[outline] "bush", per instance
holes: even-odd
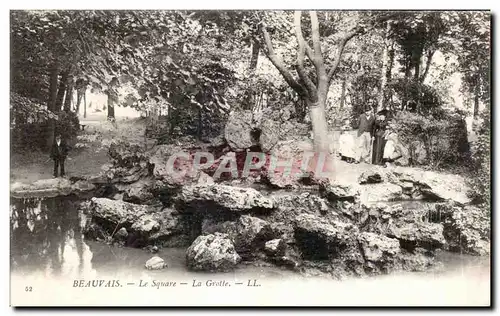
[[[465,122],[460,113],[447,113],[442,120],[431,117],[427,117],[419,114],[406,111],[402,111],[397,113],[392,122],[396,125],[395,127],[401,141],[408,149],[410,157],[413,163],[418,159],[415,156],[417,146],[422,143],[427,153],[427,164],[434,168],[445,166],[465,165],[469,160],[470,155]]]

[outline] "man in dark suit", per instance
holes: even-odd
[[[368,107],[363,114],[359,117],[358,124],[358,150],[356,162],[365,161],[363,162],[369,163],[371,162],[370,151],[371,142],[374,136],[374,127],[375,119],[371,107]]]
[[[53,143],[50,156],[54,161],[54,177],[58,177],[59,173],[59,165],[60,167],[60,175],[62,178],[65,174],[64,166],[64,162],[68,154],[68,147],[65,141],[63,141],[61,135],[57,134]]]

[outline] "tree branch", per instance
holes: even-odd
[[[273,47],[270,36],[265,26],[262,26],[262,32],[264,39],[265,44],[267,48],[266,54],[272,63],[278,70],[285,80],[299,95],[304,96],[308,95],[307,90],[300,84],[296,81],[289,70],[285,66],[280,58],[276,54]]]
[[[327,79],[326,75],[326,71],[322,54],[321,47],[319,31],[319,25],[317,16],[316,11],[309,11],[311,22],[312,39],[313,43],[314,55],[314,63],[316,67],[318,80],[320,82],[320,78]]]
[[[331,69],[329,70],[327,78],[329,83],[331,81],[340,62],[344,48],[348,41],[358,34],[362,33],[364,31],[360,29],[356,29],[352,31],[348,33],[347,33],[341,41],[339,45],[335,59]]]
[[[295,11],[294,22],[296,35],[298,44],[297,61],[297,72],[300,78],[304,83],[310,95],[312,96],[316,94],[316,87],[312,81],[308,76],[305,70],[304,65],[304,59],[306,51],[305,41],[303,37],[301,26],[301,19],[302,11]],[[316,61],[312,60],[313,64]]]

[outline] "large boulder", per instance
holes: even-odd
[[[400,242],[396,239],[388,238],[388,237],[368,232],[362,232],[358,237],[358,241],[361,247],[363,255],[366,260],[374,263],[381,264],[390,263],[394,261],[396,257],[400,252]]]
[[[476,206],[469,206],[453,205],[448,203],[446,204],[438,204],[435,209],[430,211],[429,219],[438,222],[442,223],[444,236],[447,242],[447,248],[452,251],[477,255],[488,255],[490,252],[491,225],[490,218],[490,210],[486,210]]]
[[[121,201],[114,200],[106,198],[100,198],[92,197],[90,205],[91,214],[94,218],[98,218],[113,223],[129,224],[131,225],[147,214],[152,213],[156,208],[144,205],[139,205]]]
[[[244,259],[249,259],[253,258],[264,249],[265,242],[279,236],[279,231],[274,228],[275,227],[266,221],[259,218],[247,215],[241,215],[236,222],[232,221],[219,222],[215,218],[207,217],[202,221],[202,234],[210,234],[218,232],[227,234],[231,239],[238,254]]]
[[[267,116],[262,118],[260,126],[260,132],[259,143],[263,152],[268,152],[272,150],[280,141],[287,140],[298,140],[308,136],[309,134],[309,128],[307,124],[299,123],[295,121],[287,121],[277,120]]]
[[[155,256],[151,258],[145,263],[145,268],[149,270],[160,270],[167,267],[167,265],[163,259],[157,256]]]
[[[313,153],[313,143],[307,138],[299,140],[293,140],[281,141],[275,144],[270,152],[269,160],[263,171],[264,179],[268,181],[273,186],[279,188],[297,188],[303,183],[307,183],[311,176],[308,165],[304,165],[303,161],[307,161],[307,157]],[[285,162],[290,162],[292,168],[288,169],[277,165]]]
[[[420,222],[414,222],[410,223],[403,221],[394,221],[388,225],[386,235],[389,237],[398,239],[400,241],[401,247],[411,251],[416,248],[423,248],[429,250],[433,250],[444,247],[445,241],[443,234],[443,227],[441,224]]]
[[[340,257],[343,251],[352,246],[356,247],[355,239],[358,233],[357,227],[351,224],[338,221],[334,221],[328,222],[320,217],[310,214],[301,214],[296,219],[294,229],[294,235],[298,246],[302,253],[304,259],[315,260],[334,259]]]
[[[149,164],[153,166],[153,175],[155,179],[160,181],[164,186],[171,187],[177,187],[196,182],[200,176],[200,171],[193,167],[192,158],[191,153],[176,145],[158,145],[149,154]]]
[[[183,187],[177,199],[184,204],[191,205],[197,207],[203,206],[208,207],[215,207],[222,208],[229,211],[236,212],[242,212],[252,210],[270,210],[274,208],[273,202],[270,198],[266,197],[256,190],[252,188],[235,187],[221,184],[200,184]]]
[[[402,200],[408,198],[404,194],[403,189],[401,186],[391,183],[380,183],[378,184],[366,184],[359,187],[360,196],[360,201],[364,203],[381,202]]]
[[[199,236],[186,251],[186,260],[188,268],[193,270],[214,272],[219,271],[231,271],[241,261],[241,257],[237,253],[231,240],[227,234],[216,233],[208,235]]]
[[[242,215],[239,219],[236,225],[236,233],[233,238],[236,251],[244,258],[250,258],[254,256],[257,251],[262,251],[266,242],[277,237],[277,236],[270,224],[266,221],[259,218],[246,215]]]
[[[229,117],[225,127],[224,135],[227,142],[230,147],[233,151],[242,151],[253,146],[257,144],[254,134],[254,125],[252,120],[253,116],[252,111],[246,110],[244,111],[236,111],[232,113]]]
[[[102,229],[107,229],[110,236],[118,225],[127,228],[126,232],[128,237],[138,239],[140,243],[150,243],[157,240],[162,241],[168,240],[172,236],[185,234],[186,230],[177,211],[169,208],[161,209],[157,207],[145,205],[140,205],[104,198],[92,198],[88,208],[90,216],[94,223],[107,223]]]
[[[327,181],[322,181],[320,184],[320,192],[324,197],[333,202],[338,201],[347,201],[354,202],[359,199],[360,189],[360,185],[344,182],[340,179],[330,179]]]
[[[467,195],[468,191],[468,187],[465,180],[462,176],[451,174],[440,173],[432,171],[427,171],[417,168],[408,168],[398,167],[393,170],[393,173],[398,182],[394,184],[400,184],[406,182],[412,183],[421,193],[425,198],[435,200],[449,200],[464,204],[470,203],[470,199]]]
[[[150,179],[140,179],[139,181],[129,184],[117,184],[115,185],[119,192],[123,192],[123,200],[127,202],[135,203],[140,204],[151,204],[154,200],[153,190],[154,184],[154,180]]]

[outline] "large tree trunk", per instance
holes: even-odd
[[[344,76],[342,83],[341,90],[340,105],[340,109],[343,109],[345,104],[346,94],[346,79]]]
[[[107,119],[110,120],[114,120],[115,118],[115,113],[114,108],[115,104],[114,99],[112,96],[108,96],[107,111],[108,109],[107,115]]]
[[[71,112],[71,106],[73,94],[73,89],[74,85],[73,78],[74,77],[70,76],[68,78],[67,89],[64,104],[64,111],[68,113]]]
[[[66,91],[67,82],[69,73],[66,71],[64,71],[61,76],[61,77],[57,94],[56,102],[55,107],[57,112],[61,110],[63,105],[64,98]]]
[[[254,70],[257,68],[258,60],[260,49],[260,45],[257,39],[254,39],[252,45],[252,53],[250,65],[250,70]]]
[[[84,105],[84,116],[82,117],[86,118],[86,111],[87,107],[86,102],[86,91],[85,89],[83,93]]]
[[[52,68],[50,73],[49,84],[49,96],[47,104],[47,109],[52,112],[56,113],[56,106],[58,87],[58,82],[59,68],[57,63],[55,63]],[[53,119],[50,119],[48,123],[47,130],[47,138],[46,147],[49,148],[51,147],[54,140],[55,122]]]

